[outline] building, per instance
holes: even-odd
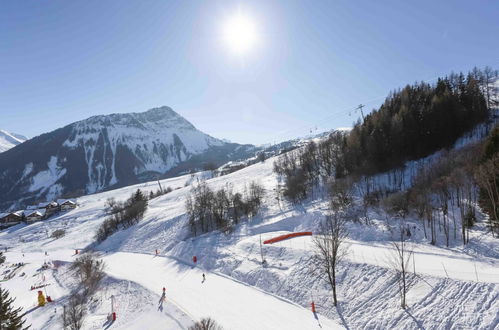
[[[59,199],[57,202],[59,205],[61,211],[73,209],[77,206],[75,202],[71,200]]]
[[[46,211],[46,217],[48,217],[59,211],[59,205],[57,202],[51,201],[52,202],[47,202],[39,203],[37,209],[45,209]]]
[[[26,223],[32,223],[44,219],[46,215],[46,209],[38,209],[36,210],[28,210],[24,212],[24,215]]]
[[[20,223],[23,219],[23,211],[18,211],[14,212],[0,213],[0,228],[6,228]]]

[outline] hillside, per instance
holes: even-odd
[[[499,322],[499,243],[485,229],[485,217],[477,207],[478,222],[470,231],[470,241],[464,248],[458,239],[452,239],[449,248],[439,244],[434,246],[424,237],[420,220],[414,214],[405,219],[412,233],[409,241],[415,254],[410,267],[412,273],[407,310],[400,309],[396,274],[390,263],[399,220],[376,208],[368,209],[369,225],[352,221],[348,226],[349,253],[339,269],[339,308],[334,310],[328,286],[312,272],[313,243],[309,236],[262,247],[267,267],[261,265],[260,241],[285,233],[300,231],[315,231],[329,209],[323,192],[316,191],[314,197],[295,205],[279,198],[275,189],[280,179],[273,171],[273,158],[225,176],[213,178],[206,172],[163,180],[160,185],[174,189],[171,193],[151,199],[145,217],[139,224],[115,234],[99,245],[95,245],[93,235],[105,217],[104,203],[110,196],[122,201],[138,188],[146,192],[158,190],[157,182],[150,182],[78,198],[79,208],[46,221],[27,226],[18,225],[0,233],[1,244],[11,248],[6,254],[8,262],[27,261],[26,272],[28,276],[5,282],[4,286],[17,296],[23,307],[31,312],[26,316],[35,329],[58,329],[61,305],[68,300],[69,287],[66,271],[46,271],[47,292],[55,298],[55,317],[43,309],[31,310],[35,302],[35,294],[25,289],[40,280],[31,276],[43,261],[54,260],[73,261],[75,249],[96,248],[106,263],[108,277],[84,329],[96,329],[101,327],[110,308],[110,296],[114,295],[118,302],[117,307],[118,319],[112,328],[125,329],[142,329],[144,318],[153,329],[160,322],[174,328],[185,328],[194,320],[210,315],[227,329],[266,329],[365,328],[469,328],[494,329]],[[198,179],[204,179],[213,190],[230,185],[234,191],[242,192],[251,180],[257,180],[265,189],[264,207],[257,216],[239,225],[229,234],[216,231],[193,238],[189,233],[184,201]],[[156,307],[162,287],[166,287],[166,309],[160,311]],[[56,229],[66,229],[66,236],[57,240],[46,237]],[[314,316],[310,309],[313,300],[319,313]],[[191,262],[194,255],[199,259],[196,265]],[[202,283],[202,272],[207,274],[206,282]],[[443,233],[439,232],[438,241],[443,242]]]

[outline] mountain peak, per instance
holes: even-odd
[[[3,130],[0,129],[0,153],[12,148],[21,143],[27,140],[27,138],[19,134],[11,133],[7,131]]]
[[[108,127],[112,126],[117,127],[119,126],[131,128],[135,127],[144,130],[156,130],[169,129],[173,128],[183,130],[196,130],[196,128],[188,121],[183,117],[167,106],[163,106],[161,107],[153,108],[143,112],[121,113],[115,113],[107,115],[99,115],[88,118],[75,123],[73,124],[80,127],[89,125],[93,126]]]
[[[186,129],[190,129],[195,130],[195,127],[188,121],[183,117],[166,105],[161,107],[153,108],[141,113],[132,113],[138,121],[145,122],[150,122],[159,123],[166,126],[170,127],[174,127]]]

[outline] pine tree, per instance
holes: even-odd
[[[147,199],[143,193],[140,189],[137,189],[137,190],[134,194],[132,198],[133,202],[143,201],[147,200]]]
[[[16,299],[9,297],[9,293],[7,290],[0,287],[0,329],[5,330],[10,330],[27,329],[31,326],[24,327],[25,320],[22,319],[24,314],[21,314],[22,308],[14,309],[13,303]]]

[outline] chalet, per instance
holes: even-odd
[[[15,211],[17,212],[1,213],[0,216],[0,228],[5,228],[18,224],[22,221],[23,217],[23,211]]]
[[[59,199],[57,202],[59,205],[60,206],[60,210],[68,210],[76,208],[76,204],[75,202],[71,200]]]
[[[46,209],[38,209],[36,210],[28,210],[24,212],[24,215],[26,223],[30,223],[34,222],[39,221],[45,218],[46,213]]]
[[[47,202],[39,203],[37,209],[45,209],[46,211],[46,215],[47,217],[50,216],[55,213],[59,210],[59,205],[57,202],[51,201],[52,202]]]

